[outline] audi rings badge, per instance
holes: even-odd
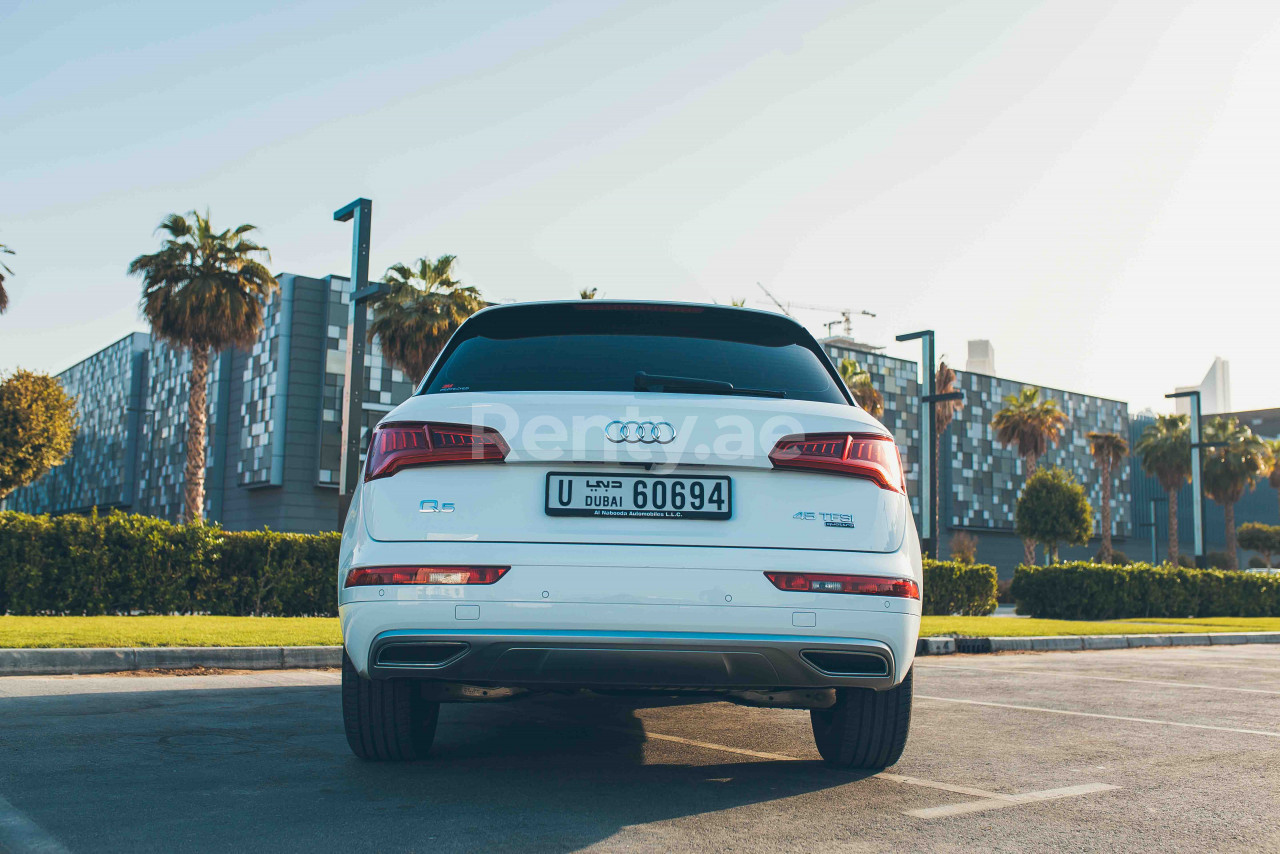
[[[605,436],[612,442],[617,443],[668,444],[675,440],[676,431],[671,423],[664,421],[628,421],[614,420],[605,426]]]

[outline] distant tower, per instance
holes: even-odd
[[[969,340],[968,345],[968,352],[965,371],[993,376],[996,375],[994,350],[990,340]]]
[[[1200,390],[1201,394],[1202,415],[1218,414],[1231,412],[1230,376],[1229,361],[1216,357],[1201,383],[1196,386],[1178,387],[1177,392]],[[1190,414],[1190,405],[1187,398],[1177,398],[1176,403],[1177,414]]]

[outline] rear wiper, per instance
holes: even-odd
[[[648,374],[643,371],[635,373],[634,386],[636,391],[651,391],[671,393],[700,393],[785,398],[785,390],[738,388],[731,383],[706,379]]]

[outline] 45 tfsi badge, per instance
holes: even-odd
[[[807,521],[821,521],[826,527],[855,528],[852,514],[830,512],[798,511],[791,517],[796,520]]]

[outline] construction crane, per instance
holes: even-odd
[[[832,326],[842,323],[845,336],[852,337],[852,317],[855,313],[861,316],[876,317],[875,313],[865,310],[857,310],[828,306],[789,302],[785,304],[781,302],[761,283],[757,282],[758,286],[785,315],[794,319],[790,309],[794,308],[798,309],[834,312],[840,314],[842,320],[825,323],[829,335]]]

